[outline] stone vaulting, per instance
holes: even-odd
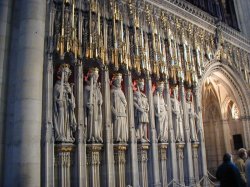
[[[197,1],[171,0],[2,0],[0,4],[0,85],[1,94],[0,133],[1,171],[0,186],[9,187],[34,187],[38,186],[51,187],[122,187],[212,186],[211,175],[219,164],[224,153],[236,151],[233,138],[242,137],[242,147],[250,148],[250,63],[250,42],[247,38],[247,27],[244,23],[248,14],[238,13],[245,0],[237,3],[213,0],[210,3],[204,0]]]

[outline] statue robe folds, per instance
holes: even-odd
[[[168,140],[168,117],[167,106],[165,103],[163,96],[156,91],[156,92],[154,95],[154,104],[155,116],[155,120],[156,128],[158,136],[158,141],[161,142],[167,142]]]
[[[196,121],[197,119],[197,123],[199,118],[198,115],[191,109],[193,108],[189,108],[188,117],[189,115],[189,123],[191,134],[190,133],[191,138],[190,136],[192,142],[197,142],[198,140],[197,132]]]
[[[111,91],[111,101],[112,119],[114,131],[114,141],[118,143],[126,143],[128,139],[128,134],[127,115],[126,110],[127,102],[124,94],[120,87],[113,87]]]
[[[91,84],[85,86],[84,94],[85,100],[85,115],[86,117],[85,122],[87,125],[87,142],[94,143],[101,143],[103,142],[102,135],[102,102],[103,104],[102,95],[100,89],[100,87],[97,82],[96,84],[91,85]]]
[[[183,122],[183,110],[181,104],[178,100],[179,99],[173,98],[171,99],[172,107],[173,119],[173,123],[175,127],[176,131],[176,141],[179,142],[183,142],[184,140]]]
[[[73,143],[74,141],[73,133],[76,129],[76,120],[74,112],[75,104],[75,100],[72,89],[71,88],[69,83],[64,83],[63,85],[59,79],[54,86],[53,99],[53,109],[54,111],[53,116],[53,120],[55,131],[55,141],[58,142],[69,143]]]
[[[137,137],[141,142],[145,141],[149,142],[148,137],[147,130],[149,122],[149,117],[148,113],[149,111],[149,107],[148,100],[145,94],[139,91],[135,91],[134,94],[134,98],[135,116],[135,121],[137,132]]]

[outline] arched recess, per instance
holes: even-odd
[[[250,144],[249,131],[250,133],[249,122],[249,89],[236,70],[234,70],[227,65],[219,62],[210,62],[205,68],[203,76],[198,84],[201,101],[202,109],[203,124],[207,162],[207,167],[210,172],[214,173],[219,164],[221,163],[223,154],[226,152],[235,153],[237,146],[240,146],[240,138],[242,138],[242,147],[249,148]]]

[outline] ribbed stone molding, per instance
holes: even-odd
[[[166,143],[159,143],[158,146],[159,154],[159,158],[160,174],[160,178],[162,187],[166,187],[168,186],[167,173],[167,152],[168,144]]]
[[[199,181],[199,169],[198,164],[199,166],[198,157],[198,152],[199,144],[198,142],[194,142],[193,144],[192,142],[192,149],[193,157],[194,171],[195,183],[197,184]]]
[[[110,86],[109,71],[107,67],[104,67],[101,72],[102,80],[101,84],[102,84],[103,104],[103,119],[104,139],[104,156],[103,160],[105,160],[102,175],[106,179],[103,184],[103,186],[111,187],[115,187],[115,181],[114,160],[113,139],[112,140],[113,135],[113,131],[111,121],[111,114],[110,93]]]
[[[87,144],[87,157],[88,175],[88,186],[91,187],[101,187],[100,180],[100,153],[102,149],[103,145],[101,144]]]
[[[185,185],[184,180],[184,164],[183,166],[184,162],[184,154],[183,152],[185,144],[183,143],[176,143],[177,155],[177,163],[179,175],[178,176],[178,182],[183,185]]]
[[[126,75],[125,73],[124,80],[125,90],[125,94],[127,101],[128,115],[129,135],[128,148],[127,155],[128,153],[127,162],[126,173],[128,177],[126,178],[127,182],[127,184],[131,184],[134,187],[139,187],[139,178],[138,163],[137,146],[137,142],[135,130],[134,119],[134,110],[133,97],[132,78],[131,73],[129,70]]]
[[[166,76],[165,83],[165,96],[166,102],[168,106],[169,130],[169,138],[168,142],[169,142],[168,154],[169,156],[168,161],[169,167],[167,168],[172,168],[168,170],[169,174],[169,176],[171,176],[169,180],[171,181],[173,180],[177,181],[177,174],[178,176],[177,166],[176,153],[175,135],[174,128],[173,129],[172,111],[170,93],[169,82],[167,77]]]
[[[70,187],[71,185],[71,163],[73,159],[72,158],[72,154],[74,150],[74,145],[72,144],[57,144],[59,145],[55,145],[56,157],[56,165],[55,165],[57,173],[57,178],[56,176],[57,181],[55,181],[56,186],[61,187]]]
[[[198,138],[200,145],[198,150],[199,160],[199,171],[200,171],[199,175],[199,179],[200,179],[204,176],[207,176],[207,167],[206,152],[204,136],[204,131],[202,121],[201,103],[201,98],[198,91],[198,87],[196,86],[195,85],[194,92],[194,107],[199,119],[197,125],[198,130],[197,131]]]
[[[76,171],[77,169],[77,175],[73,177],[73,178],[77,184],[78,187],[87,187],[87,174],[86,176],[87,171],[87,167],[86,148],[86,130],[84,125],[84,121],[85,117],[83,106],[84,106],[83,99],[83,80],[84,76],[83,71],[83,66],[81,62],[80,61],[76,63],[75,70],[75,78],[76,84],[75,89],[76,97],[77,117],[77,121],[79,125],[77,127],[76,144],[77,144],[76,148],[77,162]]]
[[[149,114],[150,134],[150,146],[149,163],[150,167],[149,174],[150,181],[149,185],[157,187],[159,187],[161,186],[160,182],[159,169],[159,161],[158,148],[157,135],[155,125],[154,105],[153,102],[152,82],[150,75],[146,76],[145,86],[146,94],[148,98],[149,105],[150,111],[149,109]]]
[[[180,86],[180,93],[182,105],[183,111],[183,127],[185,143],[185,149],[184,153],[185,157],[185,167],[186,167],[188,172],[186,173],[185,173],[187,180],[188,178],[187,185],[193,185],[194,183],[194,178],[193,165],[192,154],[192,150],[190,138],[190,132],[189,121],[187,113],[187,108],[186,102],[185,91],[183,82],[181,82],[179,86]]]
[[[126,179],[125,175],[126,161],[126,156],[127,144],[115,144],[114,147],[114,153],[115,165],[116,187],[126,187]]]
[[[148,155],[149,145],[151,144],[145,143],[140,143],[142,144],[138,144],[138,154],[139,170],[139,175],[140,187],[148,187],[148,169],[147,165],[148,159]]]

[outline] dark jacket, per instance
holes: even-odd
[[[216,177],[220,182],[220,187],[242,187],[241,182],[240,172],[239,171],[237,167],[230,161],[226,162],[223,162],[218,168],[216,173]]]

